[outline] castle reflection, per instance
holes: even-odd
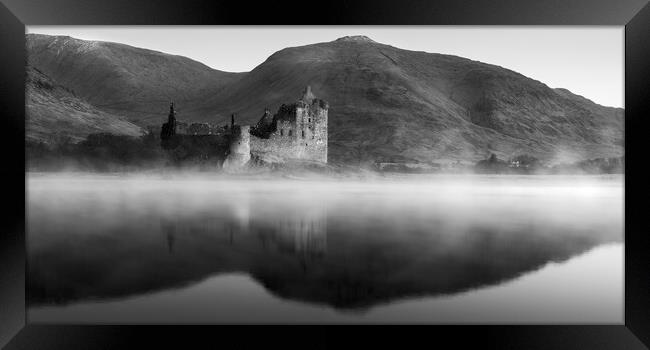
[[[245,188],[221,189],[209,192],[197,186],[196,190],[143,191],[134,193],[117,189],[113,192],[97,191],[93,188],[74,192],[32,191],[28,219],[28,303],[34,306],[131,297],[191,285],[212,276],[228,273],[245,273],[277,297],[346,309],[362,309],[407,298],[452,294],[502,283],[539,269],[551,262],[562,262],[602,244],[622,241],[622,213],[611,209],[623,200],[615,187],[612,196],[581,198],[572,194],[553,199],[519,196],[505,197],[475,196],[470,200],[439,196],[408,196],[399,192],[371,192],[355,194],[294,191],[290,188],[249,190]]]
[[[244,244],[250,244],[251,237],[255,237],[263,249],[293,255],[301,259],[315,259],[322,258],[327,250],[327,235],[326,212],[325,207],[321,205],[302,206],[301,211],[295,211],[277,213],[269,217],[262,215],[251,215],[251,208],[250,204],[243,206],[239,203],[232,206],[230,211],[215,213],[205,213],[199,216],[185,216],[177,214],[170,217],[164,217],[160,219],[160,229],[166,239],[168,251],[171,255],[177,237],[182,237],[190,235],[208,235],[217,240],[231,245]]]

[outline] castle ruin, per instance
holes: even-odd
[[[235,115],[231,116],[230,126],[216,127],[206,123],[195,123],[187,127],[178,127],[187,124],[177,121],[173,102],[170,106],[168,120],[162,127],[160,134],[163,148],[170,150],[178,147],[178,138],[207,137],[223,140],[212,143],[216,145],[215,154],[224,154],[223,164],[224,168],[237,168],[245,165],[252,159],[264,163],[283,163],[297,160],[327,163],[328,125],[328,112],[329,106],[327,102],[314,96],[308,85],[299,100],[289,105],[283,104],[273,116],[267,108],[257,123],[253,126],[235,124]],[[221,146],[227,144],[226,150]]]
[[[309,86],[305,90],[302,97],[295,103],[288,105],[283,104],[272,118],[267,110],[252,130],[251,149],[257,156],[272,162],[276,159],[295,159],[310,160],[325,163],[327,162],[328,122],[328,102],[315,98]]]

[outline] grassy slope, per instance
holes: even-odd
[[[204,99],[206,95],[216,93],[226,84],[238,79],[239,74],[218,71],[185,57],[108,42],[86,41],[64,36],[51,36],[35,34],[27,34],[28,57],[29,63],[71,90],[95,106],[110,113],[125,115],[132,121],[143,121],[165,115],[171,100],[177,102],[179,106],[191,105],[191,101]]]
[[[103,112],[76,96],[73,92],[58,84],[37,69],[28,66],[27,75],[26,104],[27,110],[26,139],[33,141],[54,142],[58,136],[69,138],[73,141],[79,141],[89,134],[103,132],[121,135],[139,136],[144,131],[138,126],[120,117]]]

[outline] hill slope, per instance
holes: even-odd
[[[565,90],[554,90],[539,82],[504,68],[454,56],[404,50],[377,43],[365,37],[346,37],[335,41],[281,50],[220,94],[213,95],[201,119],[208,120],[215,114],[225,117],[231,112],[237,112],[245,122],[255,122],[265,107],[277,108],[281,103],[295,100],[304,86],[309,84],[316,95],[330,101],[330,159],[336,162],[375,161],[434,161],[443,159],[475,161],[492,152],[503,158],[524,152],[549,160],[561,155],[577,159],[602,156],[622,156],[623,110],[603,107]]]
[[[123,135],[137,136],[142,134],[142,128],[120,117],[100,111],[85,101],[77,97],[73,92],[58,84],[37,69],[28,66],[27,70],[26,93],[26,110],[27,114],[26,133],[26,140],[50,143],[56,141],[59,136],[74,141],[80,141],[89,134],[102,132]]]
[[[218,92],[224,85],[237,79],[239,74],[218,71],[183,56],[172,55],[111,42],[86,41],[64,36],[52,36],[36,34],[27,34],[28,63],[35,67],[95,106],[108,112],[127,116],[131,121],[139,121],[165,114],[171,99],[186,106],[191,101],[204,99],[205,95]]]

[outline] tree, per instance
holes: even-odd
[[[498,158],[493,152],[487,159],[481,160],[475,165],[475,170],[481,173],[504,173],[508,170],[508,166],[506,162],[502,160],[498,159]]]

